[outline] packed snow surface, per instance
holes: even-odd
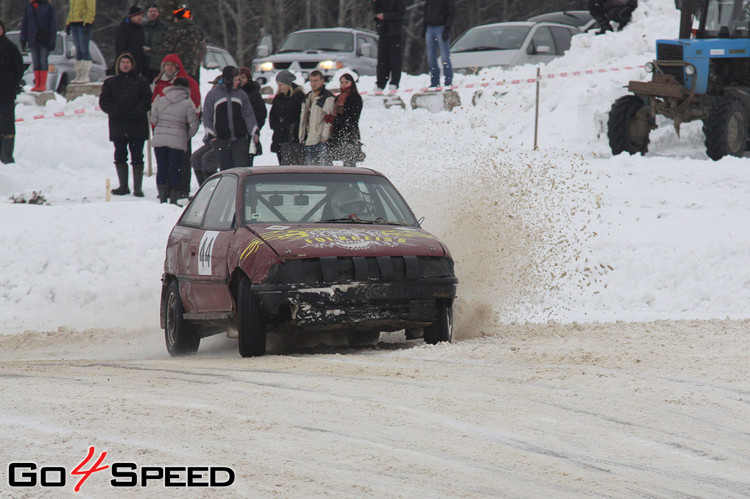
[[[426,87],[429,77],[404,75],[401,86],[406,108],[384,108],[383,99],[367,95],[360,126],[368,159],[360,165],[386,173],[430,231],[451,248],[459,280],[454,343],[429,347],[396,334],[384,335],[377,348],[360,350],[278,340],[264,359],[239,359],[235,340],[220,336],[204,340],[195,358],[169,359],[159,327],[159,303],[165,243],[182,209],[157,203],[154,177],[144,179],[145,198],[105,197],[107,179],[116,184],[106,118],[92,96],[66,102],[61,97],[42,108],[21,97],[14,165],[0,165],[0,315],[0,462],[27,461],[73,469],[92,446],[108,452],[108,463],[131,460],[142,466],[232,466],[238,478],[233,486],[209,491],[221,496],[278,495],[476,496],[537,497],[575,496],[738,497],[750,495],[749,399],[750,235],[750,169],[745,158],[707,159],[700,123],[683,124],[679,137],[668,121],[659,119],[646,156],[611,156],[606,135],[607,112],[629,80],[647,78],[640,66],[654,57],[655,39],[675,37],[679,16],[672,1],[643,2],[624,31],[603,36],[579,35],[566,55],[542,67],[540,91],[538,148],[534,149],[535,85],[510,83],[535,77],[537,66],[484,70],[477,76],[456,76],[462,106],[445,113],[411,108],[408,89]],[[90,477],[80,492],[93,497],[115,493],[101,472]],[[138,491],[148,495],[207,494],[207,489],[172,491],[157,482]],[[13,489],[2,479],[0,496],[40,495],[43,488]],[[267,126],[261,133],[265,153],[255,164],[275,164]],[[10,198],[29,197],[41,192],[47,205],[16,204]],[[359,90],[371,92],[375,79],[362,76]],[[215,74],[203,72],[203,95]]]

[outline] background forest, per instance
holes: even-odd
[[[371,0],[196,0],[190,1],[162,0],[155,2],[160,5],[163,17],[170,23],[172,10],[184,5],[193,11],[196,24],[205,32],[209,43],[225,48],[234,55],[241,66],[249,66],[254,56],[256,45],[262,33],[272,34],[275,46],[279,44],[288,33],[299,29],[341,26],[374,30]],[[533,15],[561,10],[586,9],[587,2],[583,0],[456,0],[456,18],[452,31],[452,39],[473,26],[494,22],[525,20]],[[404,45],[404,69],[407,73],[420,74],[426,71],[423,40],[421,39],[423,0],[405,0],[407,7],[406,35]],[[98,0],[93,38],[111,64],[113,57],[113,45],[115,30],[134,1],[112,0]],[[19,30],[26,0],[0,0],[0,19],[4,19],[8,30]],[[68,10],[69,0],[50,0],[58,10],[59,29],[63,29]],[[136,4],[142,7],[151,2],[142,1]]]

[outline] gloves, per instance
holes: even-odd
[[[65,32],[69,37],[71,34],[71,26],[72,25],[68,24],[65,27]]]
[[[214,136],[210,134],[206,134],[203,138],[203,143],[207,145],[209,145],[215,138]]]
[[[333,124],[334,120],[334,115],[332,114],[325,114],[324,117],[324,121],[329,124]]]
[[[445,25],[443,29],[442,35],[441,37],[443,41],[448,41],[450,38],[450,26]]]

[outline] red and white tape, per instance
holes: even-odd
[[[47,115],[42,114],[40,115],[35,115],[29,118],[17,118],[15,121],[16,123],[21,122],[27,122],[39,120],[66,116],[79,115],[96,111],[101,111],[100,107],[96,106],[97,107],[86,109],[76,109],[71,111],[63,112],[58,112]]]

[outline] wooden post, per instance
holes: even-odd
[[[534,150],[538,150],[538,140],[537,142],[538,134],[539,108],[540,83],[540,68],[537,68],[536,81],[536,93],[535,116],[534,141]]]
[[[151,140],[152,132],[149,128],[149,135],[147,141],[147,177],[151,177],[153,175],[152,162],[152,155]],[[151,115],[150,110],[147,114],[149,123],[150,128],[150,119]]]
[[[111,188],[111,183],[109,178],[106,178],[105,187],[106,191],[105,196],[106,203],[111,201],[111,193],[110,186]]]

